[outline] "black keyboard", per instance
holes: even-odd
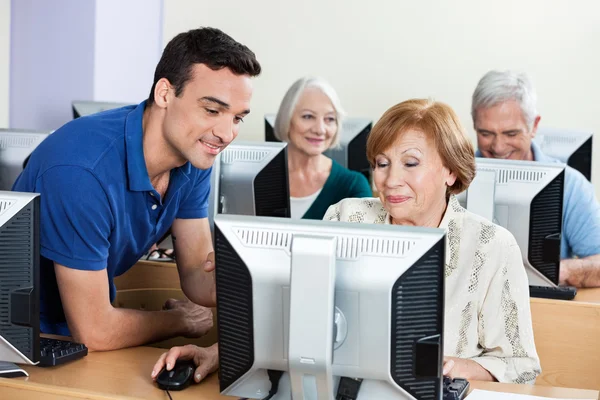
[[[535,297],[552,299],[565,300],[573,300],[577,293],[577,289],[575,287],[565,286],[530,286],[530,297]]]
[[[443,400],[462,400],[467,395],[469,387],[469,382],[465,379],[460,378],[456,378],[452,379],[448,377],[443,377]]]
[[[39,366],[56,366],[74,360],[82,358],[88,354],[88,350],[85,345],[78,343],[54,339],[40,338],[40,359]]]

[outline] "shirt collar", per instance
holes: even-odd
[[[460,204],[458,200],[455,195],[450,195],[446,209],[443,217],[438,227],[439,228],[447,230],[449,222],[454,218],[455,218],[457,213],[464,212],[464,208]],[[391,224],[391,217],[389,213],[390,212],[386,212],[386,216],[384,220],[384,224]]]
[[[143,136],[142,121],[144,112],[146,105],[146,101],[143,101],[127,115],[125,126],[125,139],[127,168],[128,184],[129,190],[136,191],[149,191],[153,190],[145,162],[143,151]]]
[[[459,213],[466,211],[460,204],[456,196],[454,195],[450,195],[446,209],[443,217],[438,227],[439,228],[446,230],[448,229],[448,226],[451,220],[455,219]]]
[[[143,150],[143,133],[142,122],[144,113],[146,106],[146,101],[143,101],[127,115],[125,129],[125,141],[127,166],[128,186],[130,191],[153,191],[154,189],[151,183],[145,161]],[[169,186],[177,189],[186,183],[191,179],[189,177],[192,166],[188,161],[186,164],[172,172],[171,179]]]
[[[541,149],[538,144],[534,141],[532,141],[531,144],[531,148],[533,156],[533,160],[535,161],[544,162],[558,162],[558,160],[547,155],[543,153]]]

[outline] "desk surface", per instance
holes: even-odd
[[[581,288],[577,290],[577,294],[574,300],[575,301],[581,302],[600,303],[600,288]]]
[[[149,347],[139,347],[111,352],[99,352],[91,353],[83,359],[56,368],[24,367],[30,374],[29,378],[0,379],[0,392],[11,399],[98,399],[166,399],[166,395],[151,382],[150,376],[151,368],[163,350]],[[592,399],[596,400],[599,396],[598,391],[548,387],[539,385],[533,386],[477,382],[471,382],[472,388],[525,394],[557,398]],[[202,400],[224,400],[234,398],[219,395],[217,375],[214,374],[201,384],[192,386],[186,390],[173,394],[173,398],[179,400],[189,399]]]

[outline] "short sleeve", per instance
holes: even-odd
[[[106,194],[100,182],[92,172],[84,168],[72,166],[56,166],[48,170],[38,177],[35,184],[35,191],[40,193],[40,206],[41,255],[55,262],[70,268],[85,270],[101,270],[106,268],[109,250],[109,238],[114,223],[112,211]]]
[[[207,218],[208,214],[208,204],[211,188],[210,184],[212,168],[206,170],[202,170],[196,177],[192,189],[182,201],[179,209],[175,218],[184,219],[188,219]]]
[[[563,233],[566,238],[568,248],[572,254],[560,254],[564,258],[575,256],[580,257],[585,257],[600,254],[600,206],[596,198],[593,186],[581,173],[568,167],[566,173],[566,182],[564,199],[565,203],[563,219]]]

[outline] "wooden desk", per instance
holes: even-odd
[[[564,388],[536,385],[528,385],[506,384],[487,382],[479,382],[475,381],[471,383],[470,392],[475,389],[498,392],[502,392],[520,394],[561,399],[559,398],[580,399],[592,399],[596,400],[600,398],[600,393],[595,390],[591,390]]]
[[[176,264],[171,262],[162,262],[142,260],[136,263],[132,268],[122,275],[113,279],[117,290],[144,289],[151,288],[161,288],[180,289],[180,282]]]
[[[596,390],[600,389],[600,305],[582,302],[566,301],[531,298],[531,310],[535,341],[542,368],[542,374],[536,379],[536,384],[559,387],[573,387]]]
[[[0,378],[0,392],[3,399],[19,400],[42,399],[46,400],[73,399],[166,399],[165,392],[158,389],[149,377],[152,367],[163,350],[149,347],[139,347],[111,352],[95,352],[80,360],[59,367],[49,368],[33,367],[27,366],[23,368],[30,374],[29,378]],[[486,390],[528,394],[555,398],[598,399],[598,391],[547,387],[537,385],[532,386],[477,382],[471,382],[472,388]],[[173,392],[173,398],[177,400],[193,399],[198,400],[230,400],[235,398],[219,395],[217,374],[213,374],[201,384],[194,385],[180,392]]]
[[[560,301],[535,298],[531,299],[531,307],[535,339],[542,366],[542,375],[535,381],[539,385],[546,385],[558,387],[572,387],[596,390],[600,390],[600,305],[585,302],[595,300],[600,303],[600,288],[597,289],[579,289],[576,301]],[[180,292],[178,275],[175,264],[164,262],[140,261],[128,272],[115,280],[118,289],[117,296],[117,303],[123,303],[128,308],[160,309],[167,297],[179,297],[172,293],[167,296],[160,294],[169,292],[168,288]],[[153,345],[165,348],[191,342],[201,345],[209,345],[216,341],[216,329],[209,336],[195,341],[179,338]],[[136,291],[145,291],[149,294],[136,296]],[[147,289],[162,288],[152,291]]]
[[[600,288],[582,288],[577,290],[577,294],[574,301],[579,302],[600,303]]]
[[[20,400],[41,399],[112,399],[116,398],[133,399],[167,399],[165,392],[159,389],[152,381],[150,375],[153,365],[164,350],[150,347],[139,347],[110,352],[93,352],[80,360],[57,367],[47,368],[25,366],[24,368],[30,374],[29,378],[0,379],[0,398]],[[202,384],[192,386],[183,391],[173,393],[173,398],[177,400],[191,399],[200,400],[231,400],[232,398],[219,395],[217,374],[213,374]]]

